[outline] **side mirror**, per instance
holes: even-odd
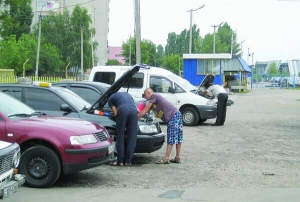
[[[72,110],[68,104],[61,104],[60,109],[62,111],[67,112],[69,112],[67,113],[72,112]]]
[[[175,89],[174,88],[170,86],[168,91],[169,93],[173,93],[174,94],[175,93]]]

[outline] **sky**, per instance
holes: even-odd
[[[228,24],[237,35],[237,42],[242,43],[243,55],[243,59],[251,65],[257,61],[284,60],[300,59],[300,0],[140,0],[141,38],[150,40],[157,45],[161,44],[165,47],[168,35],[171,32],[178,34],[185,29],[189,30],[190,26],[190,14],[189,10],[198,8],[203,5],[204,7],[196,11],[192,12],[192,24],[196,24],[202,38],[208,33],[213,34],[214,30],[213,26],[218,25],[223,22]],[[123,42],[127,41],[130,36],[134,36],[134,0],[110,0],[109,28],[108,39],[109,46],[121,46]],[[249,51],[250,56],[247,57]]]

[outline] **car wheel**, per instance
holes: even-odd
[[[34,146],[24,151],[21,158],[19,169],[20,169],[20,173],[25,175],[26,179],[25,183],[30,187],[39,188],[48,187],[52,185],[56,182],[59,177],[61,173],[61,165],[60,160],[56,153],[52,150],[47,147],[41,146]]]
[[[195,109],[191,107],[185,107],[187,108],[183,108],[181,111],[183,119],[183,125],[188,126],[192,126],[197,124],[199,120],[199,115]]]

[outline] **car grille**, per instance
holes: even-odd
[[[12,168],[12,162],[13,156],[15,152],[15,150],[13,150],[13,151],[0,157],[0,174],[2,174],[6,172]]]
[[[105,141],[108,140],[106,133],[103,131],[102,132],[96,133],[97,138],[101,141]]]

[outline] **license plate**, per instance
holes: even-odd
[[[16,181],[11,181],[8,186],[4,187],[4,191],[3,189],[4,193],[3,198],[5,198],[11,195],[17,191],[18,187],[18,182]]]
[[[115,143],[112,144],[112,145],[108,147],[108,154],[112,153],[115,149]]]

